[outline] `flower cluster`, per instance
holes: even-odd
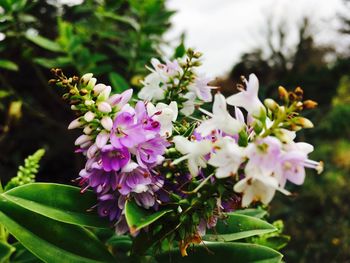
[[[267,204],[271,201],[276,191],[289,195],[285,188],[287,181],[299,185],[303,183],[305,178],[305,168],[313,168],[319,173],[323,170],[322,163],[308,159],[308,154],[313,151],[313,146],[303,142],[295,142],[297,130],[314,126],[309,120],[300,116],[302,109],[315,107],[316,103],[310,100],[303,101],[303,91],[299,87],[289,93],[284,87],[279,87],[279,93],[282,105],[271,99],[261,102],[258,96],[259,86],[257,77],[253,74],[239,86],[239,92],[226,98],[214,87],[210,85],[210,80],[195,71],[200,64],[200,53],[189,50],[185,58],[163,63],[156,59],[152,59],[150,73],[142,82],[142,87],[138,94],[140,100],[132,99],[132,90],[127,90],[120,94],[112,94],[112,88],[103,84],[96,84],[97,80],[89,73],[80,78],[68,78],[59,70],[53,70],[56,78],[53,82],[69,90],[62,96],[71,103],[72,109],[80,116],[69,124],[69,129],[80,128],[84,133],[75,140],[77,151],[86,156],[86,167],[81,170],[79,180],[83,192],[90,187],[98,194],[97,210],[101,216],[108,217],[115,225],[117,233],[135,232],[125,219],[125,202],[132,202],[149,211],[167,209],[166,226],[161,226],[164,230],[149,226],[147,230],[152,235],[152,229],[157,232],[157,236],[164,232],[163,238],[179,241],[181,253],[186,256],[186,249],[190,243],[198,243],[205,234],[206,230],[215,227],[217,220],[224,218],[226,212],[247,207],[256,202]],[[216,91],[212,107],[212,112],[208,111],[208,103],[213,100],[212,91]]]

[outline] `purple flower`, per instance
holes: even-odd
[[[116,148],[120,148],[127,147],[129,148],[134,146],[145,140],[145,135],[142,131],[140,124],[136,123],[135,124],[134,115],[127,112],[120,112],[117,116],[114,122],[111,132],[110,140],[112,145]]]
[[[163,160],[163,156],[162,156],[165,152],[166,148],[170,145],[166,140],[158,135],[154,138],[149,140],[138,145],[136,149],[136,157],[139,165],[145,168],[147,167],[151,167],[157,164],[159,164],[159,162]]]
[[[123,199],[120,195],[119,197],[115,195],[111,194],[107,194],[99,196],[98,201],[97,208],[98,214],[102,217],[108,217],[110,221],[114,221],[118,219],[121,215],[122,213],[122,209],[124,208],[124,204],[122,201]]]
[[[105,145],[101,150],[102,166],[105,171],[109,172],[113,170],[114,171],[118,171],[122,168],[129,162],[131,157],[130,153],[127,148],[123,147],[124,148],[116,148],[112,145],[108,144],[110,145]]]

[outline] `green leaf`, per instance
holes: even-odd
[[[131,233],[134,233],[143,228],[153,223],[166,214],[172,211],[173,210],[163,210],[156,212],[152,212],[138,206],[135,202],[129,201],[127,201],[125,205],[125,217]]]
[[[240,214],[230,213],[229,212],[227,220],[219,220],[214,230],[208,232],[208,234],[204,236],[203,240],[214,241],[230,241],[237,240],[257,235],[273,232],[277,230],[274,226],[260,219]]]
[[[129,88],[129,84],[127,82],[120,74],[114,72],[110,72],[112,73],[109,73],[109,79],[112,85],[114,91],[115,91],[118,93],[120,93],[128,89]]]
[[[267,216],[267,211],[262,209],[256,208],[258,209],[250,208],[252,209],[237,210],[233,213],[240,214],[250,216],[258,218],[263,218],[266,214]]]
[[[211,242],[207,242],[203,245],[197,245],[193,247],[193,249],[187,251],[189,255],[185,257],[182,257],[178,249],[171,250],[170,252],[164,253],[156,256],[158,263],[164,263],[168,262],[177,263],[191,263],[195,262],[206,263],[222,262],[229,263],[276,263],[281,262],[283,255],[272,249],[260,245],[245,243],[229,243]]]
[[[14,71],[18,71],[18,67],[14,62],[7,60],[0,60],[0,68],[4,68],[5,69]]]
[[[279,250],[286,246],[290,240],[290,236],[284,235],[281,235],[277,236],[273,236],[264,238],[263,236],[260,238],[255,238],[251,241],[257,244],[269,247],[276,250]]]
[[[71,263],[84,262],[112,262],[113,258],[106,249],[104,245],[89,231],[81,227],[56,221],[30,211],[7,200],[2,196],[0,196],[0,221],[6,228],[9,232],[31,252],[42,260],[46,262],[58,263],[63,262]]]
[[[16,249],[12,246],[6,243],[0,241],[0,262],[7,262],[7,261],[11,255],[15,250]]]
[[[106,243],[106,244],[118,250],[127,251],[129,251],[130,250],[132,245],[132,241],[130,237],[125,235],[120,236],[116,235],[115,235],[108,239]]]
[[[50,51],[57,52],[62,52],[62,50],[61,46],[57,43],[51,40],[38,35],[26,35],[26,38],[37,45],[41,47]]]
[[[71,65],[72,63],[71,59],[68,57],[58,57],[54,59],[42,58],[34,58],[33,61],[38,64],[44,67],[48,68],[61,67],[65,67]]]
[[[108,222],[100,217],[94,212],[87,212],[96,202],[96,197],[94,193],[90,191],[81,194],[79,188],[61,184],[43,183],[33,183],[17,187],[2,194],[7,199],[27,209],[53,219],[67,223],[85,226],[98,227],[108,227]]]
[[[11,258],[11,263],[35,263],[42,262],[42,261],[25,248],[21,243],[17,242],[13,244],[16,250],[12,257]]]
[[[5,90],[0,90],[0,99],[7,97],[11,95],[11,93]]]

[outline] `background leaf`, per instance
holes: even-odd
[[[62,49],[59,44],[53,41],[38,35],[26,35],[26,38],[37,45],[41,47],[50,51],[57,52],[61,52],[62,50]]]
[[[18,71],[18,67],[17,64],[14,63],[14,62],[7,60],[0,60],[0,68],[4,68],[5,69],[14,71]]]
[[[110,72],[112,73],[109,73],[109,79],[111,83],[112,87],[112,89],[118,93],[120,93],[130,88],[128,83],[127,82],[120,74],[114,72]]]
[[[98,227],[108,227],[108,221],[99,217],[96,212],[87,212],[96,202],[96,197],[94,193],[90,191],[87,191],[82,195],[79,188],[61,184],[43,183],[33,183],[14,188],[4,193],[3,196],[7,199],[27,209],[53,219],[67,223],[85,226]]]

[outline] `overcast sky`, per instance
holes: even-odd
[[[272,17],[275,24],[282,20],[286,20],[288,29],[288,38],[292,46],[297,40],[297,26],[305,16],[310,17],[318,42],[334,41],[337,37],[336,32],[337,24],[336,14],[344,10],[342,0],[230,0],[168,0],[168,8],[178,11],[172,19],[173,27],[166,35],[166,39],[172,41],[183,32],[186,32],[186,46],[195,48],[205,53],[202,70],[212,77],[226,73],[230,70],[234,63],[237,62],[242,52],[251,50],[251,48],[263,43],[263,30],[266,29],[266,22],[268,17]]]

